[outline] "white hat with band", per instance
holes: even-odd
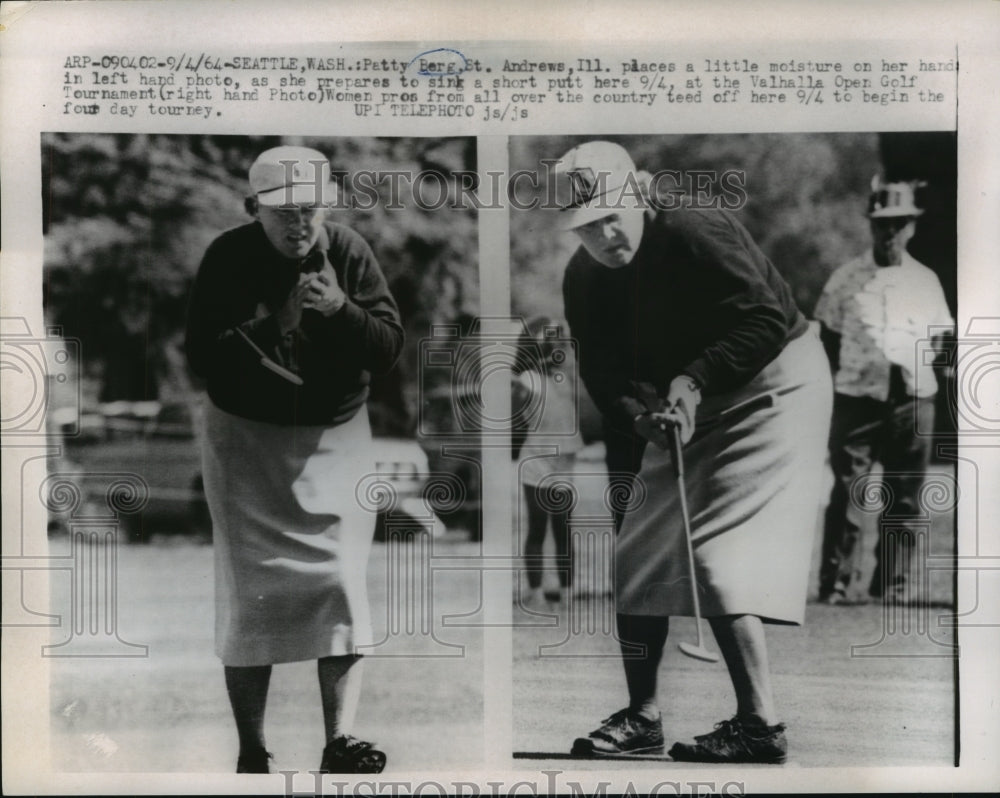
[[[266,206],[297,205],[322,205],[330,207],[336,204],[337,186],[332,182],[329,162],[326,156],[314,149],[297,146],[279,146],[262,152],[255,160],[249,171],[249,179],[251,190],[259,204]]]
[[[564,230],[571,230],[612,214],[631,198],[630,207],[635,205],[639,194],[638,172],[634,163],[627,151],[618,144],[605,141],[592,141],[580,145],[567,152],[555,166],[556,177],[566,185],[571,202],[559,210],[559,227]]]

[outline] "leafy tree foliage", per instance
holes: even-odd
[[[372,246],[399,303],[407,331],[407,346],[397,370],[373,384],[372,415],[378,432],[412,433],[419,394],[418,349],[433,323],[458,322],[466,327],[478,308],[477,221],[475,210],[455,208],[460,186],[475,168],[475,139],[76,134],[46,134],[42,140],[45,249],[44,292],[48,320],[82,341],[89,400],[140,399],[183,400],[193,392],[180,351],[189,289],[204,250],[218,233],[248,220],[243,208],[248,166],[259,151],[282,143],[311,145],[329,155],[334,171],[348,173],[348,195],[366,199],[350,186],[358,171],[423,173],[421,209],[404,180],[402,194],[393,197],[390,179],[377,184],[379,201],[367,209],[338,211]],[[831,270],[870,246],[865,207],[870,178],[883,168],[891,179],[927,179],[926,208],[910,250],[938,272],[955,310],[955,140],[953,134],[848,134],[610,136],[628,149],[641,169],[682,171],[743,172],[748,202],[736,213],[790,283],[799,306],[809,315]],[[577,243],[572,235],[554,232],[554,210],[511,210],[511,297],[514,314],[560,316],[562,271]],[[524,169],[537,175],[536,183],[517,181],[517,202],[543,201],[549,189],[544,159],[556,159],[584,137],[511,137],[510,172]]]
[[[89,401],[158,399],[184,401],[193,389],[181,355],[188,293],[205,248],[220,232],[248,221],[243,205],[248,167],[261,150],[284,143],[312,146],[329,155],[334,171],[354,175],[359,170],[389,170],[432,173],[441,179],[426,182],[424,199],[433,206],[424,210],[413,200],[406,181],[398,198],[390,197],[390,182],[378,184],[379,202],[372,209],[336,211],[340,219],[358,230],[372,246],[399,303],[408,335],[407,349],[394,373],[373,384],[373,420],[378,432],[401,434],[412,430],[417,398],[416,351],[430,324],[475,312],[478,297],[476,211],[454,207],[455,172],[475,170],[475,140],[70,134],[48,134],[43,137],[44,295],[48,320],[82,342]],[[447,201],[437,204],[442,185],[448,189]]]

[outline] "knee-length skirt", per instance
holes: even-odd
[[[746,386],[728,394],[706,397],[698,408],[695,435],[683,451],[687,500],[689,510],[700,608],[705,617],[750,613],[770,622],[802,623],[832,407],[832,388],[828,362],[814,326],[806,332],[794,340]],[[632,502],[616,542],[615,565],[617,610],[628,614],[662,616],[694,614],[679,487],[671,453],[650,444],[645,451]]]
[[[374,515],[360,506],[354,493],[361,478],[375,470],[370,451],[371,433],[364,408],[351,420],[335,427],[282,426],[248,420],[227,413],[207,403],[203,447],[203,468],[206,496],[212,516],[216,599],[216,652],[225,665],[253,666],[354,654],[356,646],[371,644],[370,614],[367,599],[366,570],[374,529]]]

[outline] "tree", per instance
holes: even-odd
[[[349,197],[351,178],[360,169],[435,173],[450,187],[456,172],[475,170],[475,140],[70,134],[47,134],[43,136],[44,300],[48,320],[82,341],[84,374],[90,384],[89,401],[161,399],[182,401],[192,390],[181,351],[188,292],[205,248],[221,231],[249,221],[243,207],[248,167],[258,152],[281,143],[302,143],[328,153],[334,172],[344,172]],[[356,228],[371,244],[398,301],[408,335],[406,351],[396,372],[372,384],[373,425],[379,432],[412,432],[417,390],[416,351],[431,322],[449,319],[476,308],[477,252],[475,211],[446,205],[436,209],[422,209],[404,192],[400,209],[388,209],[390,183],[379,184],[380,202],[371,210],[343,211],[342,221]]]

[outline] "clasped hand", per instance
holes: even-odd
[[[298,281],[277,313],[277,320],[282,333],[286,333],[300,326],[302,309],[314,309],[326,316],[331,316],[343,307],[346,301],[346,295],[337,282],[336,275],[329,263],[325,262],[321,271],[300,274]]]
[[[671,446],[671,426],[680,435],[681,443],[686,444],[691,440],[695,427],[696,409],[701,397],[700,392],[690,377],[682,375],[672,380],[661,410],[640,415],[635,421],[635,431],[644,438],[665,451]]]
[[[301,307],[315,309],[327,317],[341,309],[346,301],[346,295],[337,282],[336,275],[329,263],[325,262],[323,268],[318,272],[300,275],[300,285],[305,288]]]

